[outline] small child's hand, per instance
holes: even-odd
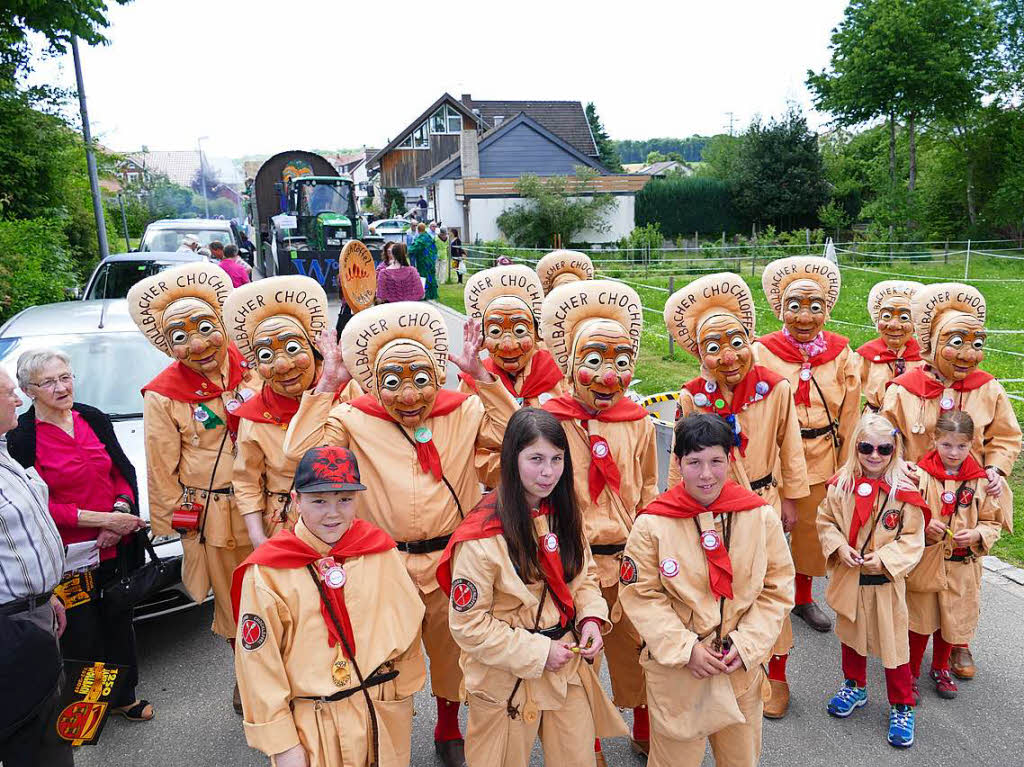
[[[968,548],[976,545],[981,542],[982,537],[980,532],[977,528],[961,530],[953,536],[953,542],[955,546],[962,548]]]
[[[939,542],[946,533],[947,525],[938,518],[933,518],[929,523],[925,531],[926,543],[933,544]]]
[[[863,558],[861,568],[864,573],[872,575],[880,575],[884,573],[884,567],[877,552],[872,552]]]
[[[846,566],[852,568],[859,567],[863,561],[858,551],[846,543],[836,550],[836,554],[841,562]]]

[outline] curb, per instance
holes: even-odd
[[[983,569],[1006,579],[1017,585],[1024,586],[1024,569],[1016,567],[992,555],[983,557],[982,562]]]

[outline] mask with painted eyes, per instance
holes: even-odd
[[[587,324],[576,335],[571,372],[575,398],[591,411],[598,412],[607,410],[617,404],[627,390],[633,377],[635,366],[634,350],[628,334],[618,323],[608,320],[596,320]]]
[[[292,318],[285,316],[274,316],[265,320],[256,327],[252,342],[258,372],[276,394],[297,398],[312,385],[316,377],[317,365],[313,348],[301,324]]]
[[[204,374],[213,374],[221,369],[226,358],[227,350],[226,334],[219,313],[207,303],[197,298],[189,297],[172,302],[163,313],[163,333],[173,357],[195,371]]]
[[[383,349],[378,356],[375,372],[376,394],[382,406],[395,421],[408,428],[414,429],[422,424],[429,416],[436,400],[439,387],[434,362],[425,348],[413,342],[403,340]]]
[[[984,357],[984,348],[986,336],[983,322],[975,316],[960,312],[950,312],[943,320],[934,336],[935,340],[933,344],[935,366],[940,374],[948,381],[962,381],[979,366]]]
[[[909,299],[901,296],[890,296],[878,310],[876,329],[888,348],[896,352],[904,347],[913,335],[914,327]]]
[[[752,367],[753,359],[752,351],[746,331],[738,319],[732,315],[718,314],[711,317],[703,322],[698,330],[700,357],[703,366],[719,385],[732,389],[745,377]]]
[[[514,376],[521,372],[527,365],[536,347],[536,333],[533,316],[527,304],[518,298],[510,296],[504,296],[496,299],[489,304],[483,314],[483,344],[491,358],[498,367]]]
[[[799,279],[791,283],[785,293],[782,303],[783,321],[790,334],[800,343],[811,343],[823,329],[828,313],[825,292],[818,282],[807,279]]]

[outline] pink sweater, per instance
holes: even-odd
[[[387,303],[401,301],[414,301],[422,299],[424,294],[424,286],[416,267],[410,267],[384,268],[377,272],[377,296],[380,301]]]

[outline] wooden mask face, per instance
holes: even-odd
[[[825,291],[816,281],[805,279],[795,280],[787,289],[783,301],[783,321],[790,334],[800,343],[811,343],[823,329],[828,314]]]
[[[942,323],[933,337],[934,361],[936,368],[943,377],[951,381],[962,381],[979,366],[984,357],[984,347],[986,336],[983,322],[975,316],[956,311],[955,316]]]
[[[281,395],[296,398],[311,387],[316,377],[317,367],[313,347],[303,327],[292,317],[281,315],[267,318],[256,328],[252,342],[258,373],[270,386],[272,390]]]
[[[737,318],[730,315],[714,315],[700,326],[698,333],[700,356],[703,366],[714,378],[719,385],[732,389],[746,376],[753,364],[753,354],[746,331]]]
[[[515,376],[526,367],[536,347],[536,330],[533,316],[528,306],[520,299],[510,296],[502,296],[490,302],[482,316],[483,345],[496,365],[501,369]]]
[[[376,362],[376,388],[379,401],[393,419],[407,428],[417,428],[430,416],[439,388],[436,369],[428,352],[416,343],[398,343],[386,351],[385,356]]]
[[[227,353],[226,335],[219,312],[199,298],[187,297],[172,302],[164,312],[162,323],[164,336],[174,358],[198,373],[213,374],[221,369]]]
[[[897,351],[904,347],[913,335],[914,329],[909,299],[904,296],[894,295],[885,299],[878,311],[876,326],[880,339],[881,337],[889,349]]]
[[[609,320],[602,320],[592,323],[580,331],[576,339],[571,374],[574,396],[587,408],[596,412],[607,410],[617,404],[627,390],[633,376],[636,362],[633,347],[627,332],[617,323]]]

